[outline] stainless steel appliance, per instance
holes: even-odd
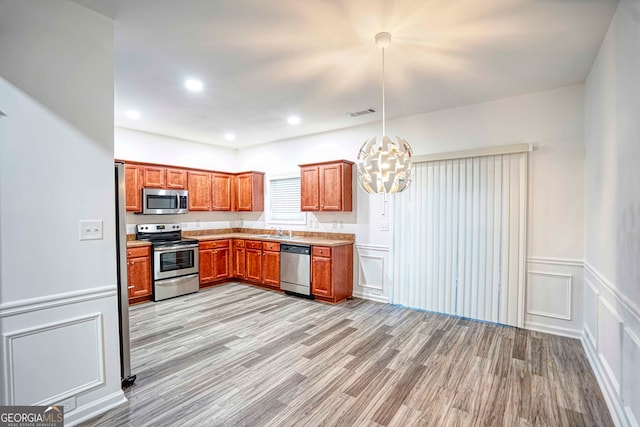
[[[119,322],[120,348],[121,384],[124,389],[135,382],[136,376],[131,374],[130,349],[129,313],[128,292],[128,288],[126,234],[126,205],[125,164],[119,162],[115,164],[115,192],[116,196],[115,200],[116,212],[116,239],[117,279]]]
[[[310,284],[310,246],[306,245],[280,244],[281,263],[280,288],[286,292],[307,296],[312,298]]]
[[[147,188],[142,189],[143,199],[143,205],[142,214],[184,214],[188,212],[188,190],[159,189]]]
[[[153,291],[152,298],[154,302],[199,291],[199,262],[198,241],[194,239],[182,239],[180,224],[138,224],[136,230],[137,240],[151,241],[152,245],[153,273]]]

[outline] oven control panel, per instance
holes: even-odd
[[[164,233],[168,232],[181,231],[181,224],[138,224],[136,228],[138,233]]]

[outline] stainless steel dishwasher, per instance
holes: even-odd
[[[281,257],[280,288],[286,292],[306,296],[312,298],[310,286],[310,245],[282,244],[280,246]]]

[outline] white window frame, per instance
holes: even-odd
[[[301,216],[299,220],[278,220],[272,218],[271,204],[272,186],[272,181],[284,179],[300,178],[299,172],[291,172],[291,173],[268,175],[266,181],[266,187],[265,208],[265,223],[271,225],[306,225],[307,221],[307,212],[301,212]]]

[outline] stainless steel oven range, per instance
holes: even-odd
[[[194,239],[182,239],[181,224],[139,224],[136,228],[136,239],[152,242],[153,288],[152,301],[158,301],[199,291],[199,264],[198,241]]]

